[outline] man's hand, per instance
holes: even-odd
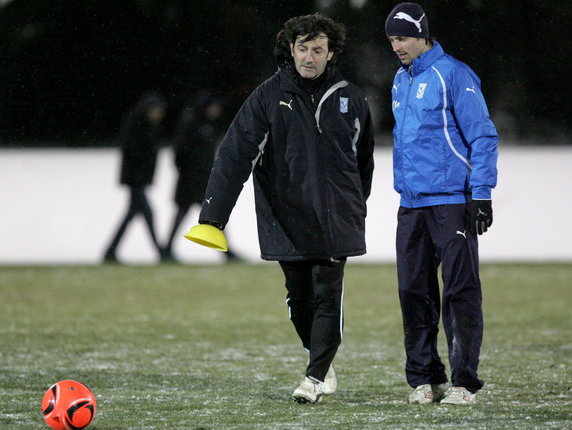
[[[493,222],[492,200],[471,200],[468,205],[469,214],[467,227],[472,235],[481,235],[486,232]]]

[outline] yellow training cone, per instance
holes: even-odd
[[[201,245],[225,252],[228,251],[228,246],[226,238],[223,232],[219,229],[213,226],[206,224],[200,224],[191,228],[184,236],[186,238]]]

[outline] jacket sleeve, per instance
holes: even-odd
[[[498,137],[496,129],[490,118],[488,109],[480,88],[480,79],[467,67],[459,67],[452,77],[451,95],[453,102],[453,109],[457,123],[465,140],[469,146],[468,161],[472,167],[469,181],[473,199],[491,199],[492,188],[496,187],[497,179]]]
[[[366,199],[370,196],[371,189],[374,166],[374,131],[369,106],[366,98],[360,91],[359,96],[359,104],[361,111],[358,116],[360,128],[356,144],[358,167],[362,183],[364,198]]]
[[[263,89],[260,85],[246,100],[235,117],[224,138],[219,149],[211,171],[199,219],[204,220],[216,221],[224,226],[227,222],[245,183],[248,179],[267,139],[269,129],[264,102]]]

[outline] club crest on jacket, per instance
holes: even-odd
[[[348,111],[348,98],[346,97],[340,97],[340,112],[343,113],[347,113]]]

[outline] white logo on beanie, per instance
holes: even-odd
[[[399,12],[392,18],[396,19],[400,19],[405,20],[414,24],[417,28],[420,33],[422,32],[421,26],[420,23],[424,16],[425,16],[424,12],[423,15],[418,19],[420,20],[415,20],[409,15],[403,12]]]

